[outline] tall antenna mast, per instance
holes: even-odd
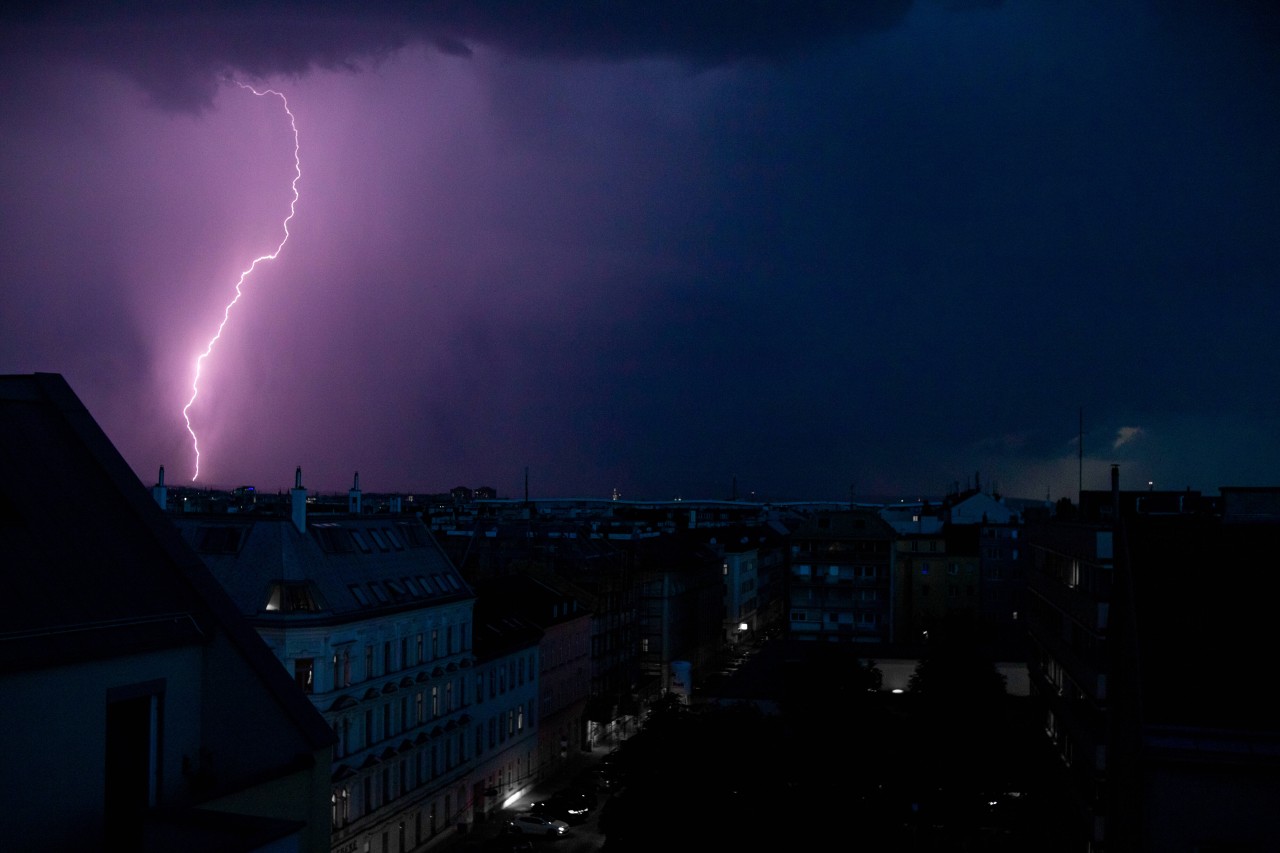
[[[1079,425],[1078,448],[1078,485],[1077,506],[1080,503],[1083,489],[1082,482],[1083,478],[1083,409],[1081,405],[1079,409]]]

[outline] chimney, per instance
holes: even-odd
[[[357,470],[354,475],[354,481],[353,486],[349,491],[348,511],[353,514],[359,515],[362,511],[361,491],[359,481],[359,475]]]
[[[306,491],[302,484],[301,469],[299,465],[295,473],[295,484],[291,492],[292,520],[299,533],[306,533]]]
[[[164,467],[162,464],[159,469],[158,483],[152,489],[153,498],[162,510],[167,510],[167,488],[164,482]]]
[[[396,495],[391,497],[390,502],[390,510],[392,514],[402,514],[402,509],[401,496]]]

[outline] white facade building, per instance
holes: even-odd
[[[333,853],[405,853],[472,821],[475,791],[486,789],[476,771],[477,743],[486,742],[488,721],[477,715],[478,674],[472,649],[474,594],[417,516],[396,514],[361,514],[358,481],[343,512],[320,514],[310,510],[299,470],[286,508],[273,512],[259,504],[250,511],[224,515],[175,514],[180,529],[336,734],[330,795]]]

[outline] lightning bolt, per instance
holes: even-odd
[[[191,437],[195,459],[193,482],[199,477],[200,453],[197,435],[191,424],[189,412],[199,393],[199,383],[204,362],[210,355],[228,321],[231,310],[241,298],[243,285],[260,263],[275,259],[290,237],[289,224],[295,214],[299,195],[297,187],[301,176],[298,133],[295,116],[290,110],[285,94],[272,89],[258,90],[247,84],[236,81],[236,85],[259,97],[271,95],[279,97],[291,125],[294,141],[294,156],[295,174],[291,186],[293,195],[288,216],[284,218],[282,225],[284,234],[279,244],[273,252],[259,256],[241,273],[235,287],[235,295],[225,307],[222,320],[202,353],[196,358],[190,398],[182,411],[187,430]]]

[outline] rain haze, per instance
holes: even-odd
[[[0,14],[0,373],[61,372],[145,484],[164,466],[169,483],[287,489],[299,465],[311,490],[346,490],[357,470],[366,491],[437,491],[485,484],[508,496],[560,497],[825,499],[938,495],[977,476],[1008,496],[1055,499],[1106,485],[1110,464],[1120,464],[1123,488],[1198,489],[1280,483],[1280,377],[1275,356],[1280,300],[1280,28],[1270,3],[877,0],[857,3],[351,3],[196,3],[158,14],[150,4],[20,4]],[[225,314],[221,336],[194,372]]]

